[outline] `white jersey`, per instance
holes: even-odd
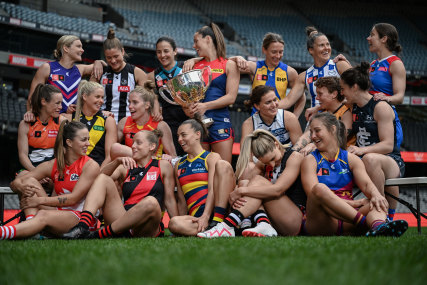
[[[270,132],[278,139],[281,144],[291,144],[290,138],[290,134],[289,133],[285,127],[284,114],[284,110],[282,109],[278,109],[278,111],[273,122],[269,125],[264,122],[258,112],[252,115],[253,128],[254,130],[259,129],[261,129],[266,130]]]
[[[307,68],[305,79],[306,86],[311,96],[311,107],[318,106],[319,102],[316,98],[317,94],[316,91],[315,82],[319,79],[317,78],[325,77],[329,76],[338,77],[340,76],[337,69],[336,65],[331,58],[328,62],[321,67],[315,67],[313,64],[308,70]]]
[[[133,65],[126,63],[126,65],[120,72],[116,73],[112,71],[110,67],[107,68],[101,78],[100,82],[104,87],[105,90],[104,103],[101,109],[112,112],[117,124],[122,118],[130,116],[128,104],[129,93],[134,89],[136,84],[134,72],[135,68]]]

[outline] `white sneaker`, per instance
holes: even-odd
[[[248,237],[273,237],[277,236],[277,231],[269,224],[264,222],[256,224],[256,227],[244,230],[242,233],[243,236]]]
[[[197,236],[201,238],[208,238],[227,237],[235,237],[235,231],[233,227],[229,227],[229,226],[222,222],[223,223],[219,223],[215,226],[207,231],[198,233]]]

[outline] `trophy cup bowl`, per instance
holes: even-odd
[[[186,72],[178,75],[166,82],[166,87],[159,87],[159,93],[165,101],[171,104],[177,105],[181,105],[182,107],[187,108],[193,103],[199,102],[205,98],[205,93],[208,88],[210,84],[212,79],[212,75],[211,70],[209,66],[206,66],[202,69],[197,69]],[[213,119],[203,116],[202,122],[208,127],[213,123]],[[208,78],[208,82],[206,83],[202,76],[207,72]],[[169,93],[173,100],[169,99],[165,91]]]

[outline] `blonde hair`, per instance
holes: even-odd
[[[84,80],[82,80],[78,88],[78,95],[77,100],[76,111],[74,120],[80,122],[80,117],[83,106],[83,95],[85,94],[89,97],[95,90],[100,89],[104,89],[104,87],[100,84],[96,82]]]
[[[154,92],[155,85],[153,81],[149,80],[147,80],[144,84],[144,86],[137,86],[129,93],[138,93],[141,99],[145,102],[149,102],[150,106],[148,110],[151,114],[152,109],[154,105],[154,102],[156,98],[156,94]]]
[[[290,145],[282,145],[275,136],[271,133],[267,131],[262,129],[257,129],[253,133],[246,136],[243,142],[239,158],[238,159],[236,167],[236,175],[238,180],[248,166],[252,156],[259,158],[274,150],[277,144],[281,151],[285,151]]]
[[[150,144],[155,144],[155,147],[153,153],[154,153],[157,151],[159,144],[160,139],[163,137],[163,133],[162,131],[158,129],[153,129],[155,130],[144,130],[138,131],[143,133]]]
[[[74,35],[64,35],[57,41],[57,45],[55,50],[53,52],[55,59],[59,60],[62,58],[63,54],[63,47],[65,46],[70,47],[74,41],[79,40],[80,40],[79,37],[78,37]]]

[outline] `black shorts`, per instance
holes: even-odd
[[[390,153],[386,155],[390,157],[397,163],[397,164],[399,168],[400,172],[400,177],[403,177],[405,173],[405,164],[403,160],[400,155],[394,154],[395,153]]]

